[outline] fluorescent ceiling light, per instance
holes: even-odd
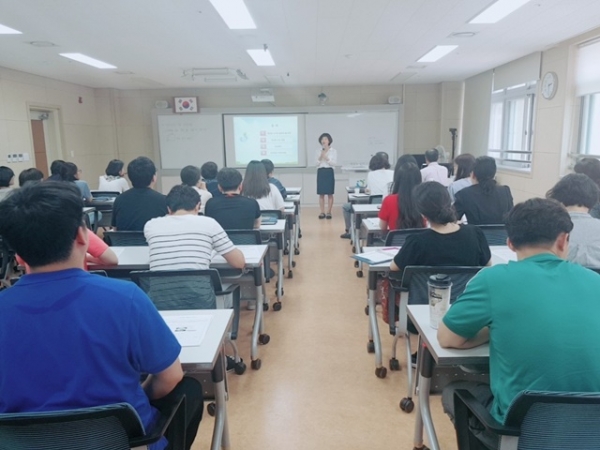
[[[458,45],[438,45],[426,54],[416,61],[419,62],[435,62],[448,54],[457,48],[458,48]]]
[[[468,22],[471,24],[492,24],[499,21],[524,5],[530,1],[528,0],[497,0],[477,16]]]
[[[275,63],[268,49],[248,49],[247,51],[258,67],[259,66],[274,66]]]
[[[23,33],[19,31],[11,28],[4,25],[0,24],[0,34],[21,34]]]
[[[90,57],[80,53],[60,53],[61,56],[83,63],[100,69],[116,69],[117,67],[113,65],[104,62]]]
[[[211,3],[216,10],[230,29],[255,29],[257,28],[243,0],[210,0]]]

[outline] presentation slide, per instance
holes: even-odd
[[[228,161],[228,166],[245,167],[252,160],[270,159],[277,166],[297,167],[305,165],[303,148],[304,121],[299,115],[234,115],[226,117],[225,124]],[[234,164],[230,164],[233,159]]]

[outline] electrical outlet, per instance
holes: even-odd
[[[10,163],[12,162],[12,156],[13,155],[9,154],[7,156],[7,162]]]
[[[18,161],[18,154],[12,154],[12,162],[15,163]]]
[[[23,162],[24,161],[24,157],[22,153],[21,153],[19,154],[18,155],[18,159],[17,159],[19,162]]]

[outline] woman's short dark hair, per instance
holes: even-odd
[[[494,178],[496,174],[496,163],[494,158],[487,156],[480,156],[475,161],[473,169],[473,173],[477,181],[484,193],[491,193],[496,185]]]
[[[200,181],[201,175],[201,170],[197,167],[192,165],[188,165],[183,168],[180,173],[180,177],[183,184],[189,186],[193,187],[197,186],[198,182]]]
[[[0,166],[0,187],[8,187],[10,186],[10,182],[13,178],[14,176],[14,172],[11,168],[4,166]]]
[[[196,190],[192,187],[187,185],[175,185],[166,197],[166,202],[171,213],[181,210],[186,211],[193,211],[200,203],[200,196]]]
[[[396,174],[396,178],[393,184],[398,186],[398,208],[400,212],[396,226],[396,229],[423,228],[423,220],[415,205],[413,194],[414,187],[420,184],[422,180],[421,173],[417,165],[412,163],[405,163],[399,169]]]
[[[275,167],[274,166],[273,162],[269,159],[264,159],[260,162],[264,165],[268,175],[274,172]]]
[[[547,198],[551,198],[560,202],[566,207],[573,206],[582,206],[590,209],[596,205],[600,199],[600,189],[587,175],[581,174],[568,174],[560,180],[554,187],[550,189],[546,195]]]
[[[131,181],[134,188],[144,188],[149,187],[156,173],[156,168],[152,160],[144,156],[140,156],[131,161],[128,165],[127,170],[129,178]]]
[[[426,182],[416,186],[413,191],[413,195],[416,207],[419,213],[426,217],[430,223],[444,225],[448,223],[456,222],[456,215],[451,203],[451,199],[446,187],[436,182]]]
[[[574,167],[574,172],[584,174],[591,178],[596,184],[600,186],[600,160],[593,158],[583,158],[577,162]]]
[[[388,161],[382,154],[378,153],[376,153],[371,159],[369,163],[369,170],[373,171],[383,169],[389,169],[390,165]]]
[[[118,159],[112,159],[108,164],[105,170],[105,174],[108,176],[119,177],[120,175],[121,170],[122,172],[124,166],[124,162]]]
[[[217,177],[217,182],[222,191],[226,192],[231,191],[238,189],[242,182],[242,176],[240,172],[236,169],[232,168],[223,168],[218,172]]]
[[[454,160],[454,164],[458,167],[455,176],[455,181],[469,177],[473,171],[474,166],[476,161],[474,156],[470,154],[466,153],[457,156]]]
[[[256,199],[260,199],[268,196],[271,191],[270,185],[268,181],[267,174],[265,167],[259,160],[251,160],[247,166],[242,187],[242,192],[244,196]]]
[[[55,160],[51,163],[50,170],[51,175],[60,175],[61,166],[66,162],[62,160]]]
[[[36,168],[30,168],[22,171],[19,175],[19,186],[23,187],[27,182],[37,182],[43,180],[44,175],[41,171]]]
[[[80,190],[73,184],[51,181],[40,183],[29,183],[17,190],[0,203],[0,234],[23,259],[30,267],[38,267],[64,261],[70,257],[78,230],[83,224],[83,203]]]
[[[325,136],[328,140],[330,146],[333,142],[333,140],[330,134],[328,133],[325,133],[321,134],[318,140],[318,141],[320,144],[322,140]]]
[[[533,198],[521,203],[515,205],[508,215],[506,221],[506,228],[508,236],[513,246],[517,249],[530,246],[551,246],[556,240],[561,233],[570,233],[573,228],[573,224],[569,215],[564,206],[557,201],[552,199]]]
[[[72,182],[77,180],[78,167],[74,163],[70,162],[66,162],[61,165],[60,170],[60,176],[62,181]]]
[[[201,175],[204,180],[212,180],[216,178],[218,171],[218,167],[216,163],[212,162],[205,162],[201,167]]]

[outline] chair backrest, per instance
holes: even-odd
[[[94,190],[92,191],[91,192],[94,199],[95,200],[100,201],[104,201],[115,200],[113,199],[120,195],[120,192],[116,191],[104,191]]]
[[[261,245],[262,241],[261,234],[259,230],[225,230],[228,236],[234,245]]]
[[[392,246],[401,247],[404,243],[406,239],[409,235],[419,233],[428,230],[425,228],[412,228],[414,229],[409,229],[393,230],[388,233],[385,242],[385,246]]]
[[[369,204],[380,204],[382,203],[383,195],[370,195],[368,201]]]
[[[0,414],[0,450],[23,450],[29,449],[44,450],[77,450],[85,448],[91,450],[126,450],[130,449],[129,438],[144,436],[143,427],[137,413],[133,407],[125,402],[109,405],[72,410],[28,413]]]
[[[110,246],[149,246],[142,231],[106,231],[104,234],[104,241]]]
[[[216,297],[215,292],[222,290],[221,281],[218,271],[213,269],[205,270],[184,270],[162,271],[137,271],[131,272],[130,277],[150,298],[158,310],[216,309]]]
[[[0,288],[7,279],[10,275],[11,270],[11,265],[15,263],[15,252],[11,250],[7,242],[0,236]]]
[[[483,232],[489,245],[506,245],[507,239],[507,234],[506,229],[504,224],[495,224],[491,225],[477,225]]]
[[[556,450],[570,448],[579,448],[589,450],[599,450],[600,446],[600,393],[588,393],[523,391],[512,403],[507,413],[506,425],[520,427],[521,431],[517,449],[522,450]]]

